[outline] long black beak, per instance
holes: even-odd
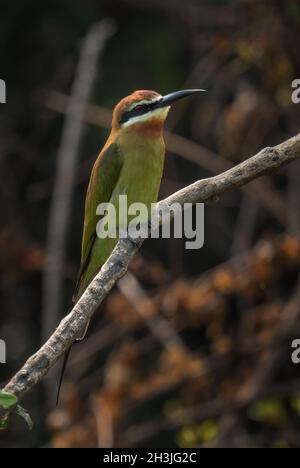
[[[188,90],[182,90],[171,93],[164,96],[162,98],[159,102],[159,107],[165,107],[169,106],[176,101],[188,96],[201,92],[205,92],[207,90],[201,89],[190,89]]]

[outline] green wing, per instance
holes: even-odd
[[[117,144],[113,143],[108,146],[103,148],[94,165],[88,187],[85,203],[84,226],[83,231],[81,257],[81,264],[73,297],[75,303],[79,298],[77,297],[85,272],[88,267],[93,246],[97,237],[96,232],[96,227],[100,217],[96,213],[97,206],[101,203],[109,202],[110,198],[119,178],[122,166],[122,158]]]

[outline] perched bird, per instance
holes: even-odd
[[[97,273],[108,258],[119,238],[98,238],[96,230],[100,217],[96,213],[97,206],[101,203],[110,202],[115,206],[118,221],[119,207],[119,195],[127,195],[128,207],[131,203],[140,202],[146,205],[150,214],[151,204],[157,201],[163,171],[165,152],[165,146],[163,136],[163,126],[171,105],[175,101],[204,90],[200,89],[192,89],[179,91],[163,96],[154,91],[146,90],[139,90],[124,98],[117,104],[113,112],[111,133],[96,161],[93,168],[86,196],[81,256],[81,264],[74,294],[73,301],[77,302]],[[77,340],[83,339],[88,326],[88,322],[81,335]],[[67,358],[66,354],[63,369],[63,373]],[[118,228],[126,228],[126,226],[118,226]]]

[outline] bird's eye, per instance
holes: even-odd
[[[135,112],[136,111],[143,111],[141,110],[145,109],[146,106],[144,104],[140,104],[134,107]]]

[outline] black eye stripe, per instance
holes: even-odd
[[[123,113],[121,117],[120,122],[121,124],[124,123],[134,117],[142,115],[160,106],[159,105],[160,100],[157,101],[148,103],[141,104],[137,104],[134,108],[129,111]]]

